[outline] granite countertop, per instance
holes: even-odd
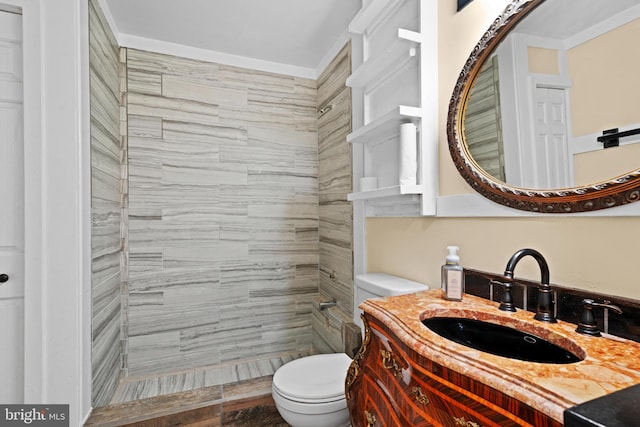
[[[564,410],[574,406],[615,392],[640,383],[640,343],[606,334],[599,338],[575,333],[576,324],[560,321],[554,324],[533,320],[533,313],[522,310],[512,313],[498,310],[498,303],[466,294],[461,302],[442,300],[440,289],[399,296],[371,299],[361,304],[360,308],[384,324],[406,344],[418,353],[442,365],[508,394],[562,423]],[[437,335],[422,324],[422,319],[433,317],[463,317],[488,321],[517,329],[544,338],[585,358],[581,361],[569,364],[545,364],[511,359],[483,352],[461,345]]]

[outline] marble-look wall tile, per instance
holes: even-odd
[[[319,150],[318,154],[319,160],[319,186],[321,194],[328,197],[333,196],[339,198],[334,200],[346,201],[346,196],[351,190],[352,186],[351,157],[351,144],[346,143],[346,137],[351,131],[351,118],[350,114],[351,98],[350,89],[346,88],[340,92],[330,102],[335,106],[330,111],[322,115],[318,120],[319,130]]]
[[[129,376],[168,374],[182,370],[311,350],[311,301],[318,292],[318,153],[314,81],[128,49],[128,84],[129,225],[128,234],[129,260],[127,330],[129,339],[126,370]],[[203,385],[212,385],[213,381],[205,374]],[[273,371],[255,366],[256,373]]]
[[[159,117],[165,119],[203,124],[216,124],[220,122],[219,117],[220,109],[215,105],[188,100],[170,98],[166,98],[162,96],[142,94],[129,91],[128,96],[128,110],[130,114],[145,116]]]
[[[312,318],[314,338],[313,344],[316,350],[323,353],[344,352],[352,350],[345,347],[345,340],[343,336],[343,324],[352,322],[352,318],[346,314],[346,312],[338,307],[332,309],[320,311],[318,307],[318,302],[325,298],[321,294],[315,303],[312,307]]]
[[[351,72],[351,59],[350,44],[348,44],[332,61],[316,80],[317,88],[317,105],[321,108],[327,104],[331,103],[331,100],[335,98],[338,93],[342,92],[345,88],[345,83]]]
[[[141,94],[156,95],[160,96],[162,93],[162,75],[154,73],[132,70],[127,73],[127,85],[131,90]]]
[[[120,322],[121,306],[121,180],[119,49],[97,1],[91,0],[89,4],[90,90],[91,175],[92,189],[91,195],[92,219],[92,405],[96,407],[108,404],[114,393],[121,374]]]
[[[246,107],[248,103],[248,90],[244,89],[234,89],[221,87],[217,82],[210,82],[206,81],[202,82],[196,81],[195,79],[183,78],[177,76],[165,75],[162,78],[162,95],[166,97],[173,98],[187,99],[217,105],[225,105]]]
[[[182,144],[195,144],[202,148],[214,149],[219,151],[219,146],[247,146],[248,130],[244,128],[237,128],[229,127],[224,124],[216,124],[210,125],[180,121],[166,120],[162,120],[162,127],[165,143],[172,142]]]
[[[154,117],[130,115],[128,118],[128,126],[129,130],[128,134],[130,138],[138,137],[145,138],[154,138],[159,139],[163,137],[162,119],[158,117]]]
[[[334,106],[327,112],[318,116],[318,163],[319,199],[319,284],[320,296],[313,306],[313,314],[314,348],[324,352],[339,352],[352,349],[345,349],[344,323],[352,321],[353,305],[353,268],[352,225],[353,217],[351,203],[347,201],[347,194],[352,191],[351,146],[345,139],[351,131],[351,91],[345,84],[345,79],[349,76],[351,67],[350,44],[347,44],[318,78],[317,111],[328,105]],[[318,309],[318,301],[336,299],[337,307],[322,311]]]
[[[148,74],[165,75],[174,75],[184,77],[190,77],[199,81],[205,81],[209,80],[218,81],[220,73],[218,64],[193,60],[176,56],[162,55],[152,52],[130,49],[128,52],[127,65],[129,72],[133,72],[142,71]]]
[[[128,126],[127,75],[127,49],[121,48],[119,52],[119,74],[120,96],[120,197],[121,226],[120,235],[121,240],[120,261],[120,275],[121,279],[120,290],[121,311],[120,316],[120,356],[121,378],[127,376],[128,332],[129,286],[128,280],[130,263],[130,251],[128,242],[129,218],[129,158],[128,149],[129,131]]]

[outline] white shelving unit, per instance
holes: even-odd
[[[398,37],[392,44],[385,49],[383,53],[366,61],[363,65],[359,67],[347,78],[346,82],[347,86],[354,87],[358,87],[373,86],[380,83],[393,76],[398,72],[406,68],[411,61],[416,61],[418,52],[417,50],[418,44],[414,41]]]
[[[422,108],[403,106],[399,106],[392,109],[387,113],[352,132],[347,137],[347,141],[351,143],[368,144],[374,144],[380,141],[391,138],[397,134],[397,131],[401,123],[413,122],[416,126],[420,126],[420,120],[422,116]]]
[[[350,193],[347,200],[366,204],[359,210],[367,216],[408,216],[436,214],[437,176],[437,3],[432,0],[365,0],[363,7],[350,24],[349,29],[354,40],[354,56],[361,54],[362,64],[354,69],[346,84],[353,88],[354,120],[354,131],[346,137],[348,142],[354,145],[354,189],[359,190],[359,178],[363,176],[376,176],[381,187],[375,190]],[[399,179],[393,175],[398,168],[399,156],[399,130],[401,123],[414,123],[418,130],[418,173],[416,185],[399,185]]]
[[[362,200],[366,200],[380,198],[385,198],[394,196],[409,195],[418,195],[423,193],[424,189],[422,185],[399,185],[381,188],[373,190],[354,193],[350,193],[347,199],[351,201]]]
[[[368,6],[365,0],[362,8],[349,24],[349,32],[353,34],[363,34],[375,26],[375,24],[384,19],[400,6],[403,2],[403,0],[370,0]]]

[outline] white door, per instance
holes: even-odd
[[[535,93],[535,150],[534,155],[536,180],[535,185],[530,185],[526,187],[551,189],[571,186],[570,171],[572,170],[568,153],[568,146],[565,90],[561,89],[538,87]]]
[[[22,61],[22,15],[0,11],[0,402],[4,404],[24,403],[24,260],[24,178]]]

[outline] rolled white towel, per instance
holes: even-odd
[[[401,123],[400,128],[399,157],[399,185],[414,185],[418,182],[416,178],[417,172],[417,155],[416,132],[416,126],[412,123]]]

